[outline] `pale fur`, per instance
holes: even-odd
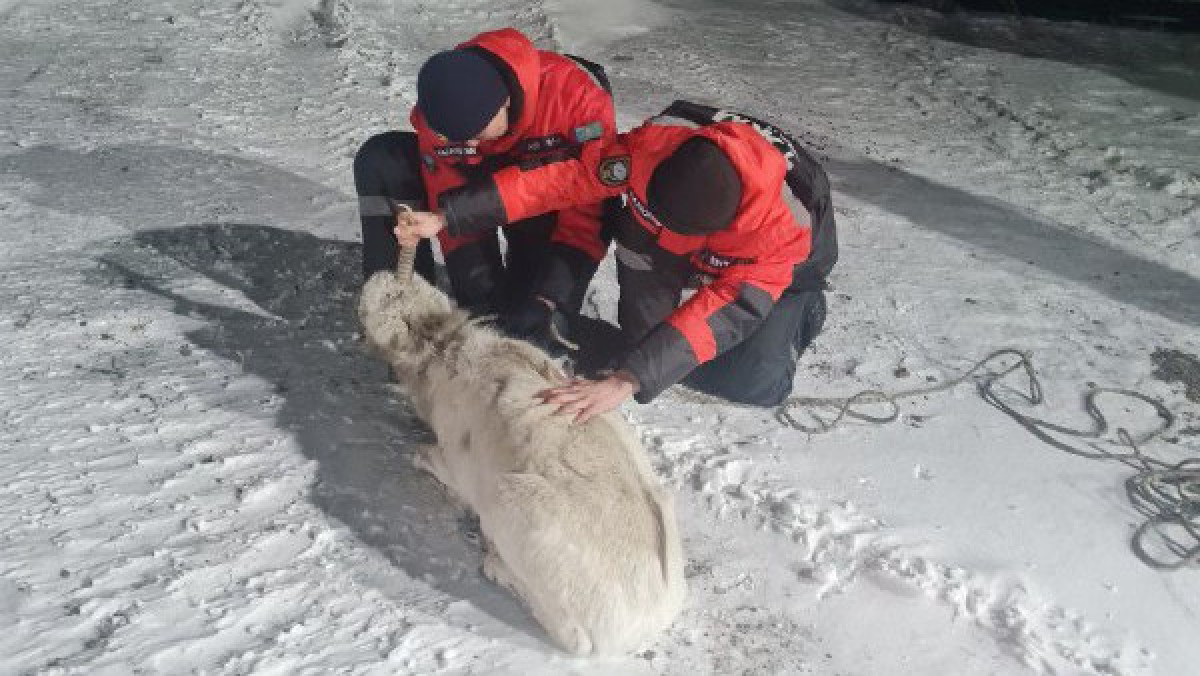
[[[442,293],[417,276],[402,281],[392,272],[379,272],[368,281],[359,301],[359,316],[369,345],[387,359],[397,377],[408,387],[417,412],[433,429],[439,444],[421,449],[420,462],[479,516],[486,547],[484,574],[522,599],[546,631],[565,650],[578,655],[629,653],[669,625],[681,608],[685,592],[681,546],[670,495],[658,484],[644,450],[627,423],[614,412],[577,424],[534,398],[535,393],[565,380],[560,370],[541,350],[473,322]]]

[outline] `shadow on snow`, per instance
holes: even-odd
[[[183,225],[188,217],[228,215],[270,222],[311,223],[316,207],[349,201],[344,195],[295,174],[264,163],[187,148],[117,145],[86,152],[43,146],[0,157],[0,176],[7,174],[33,183],[37,188],[24,198],[57,211],[107,218],[132,230],[129,236],[97,245],[101,272],[94,283],[138,289],[170,302],[174,313],[205,324],[185,336],[196,347],[240,365],[244,372],[269,382],[281,399],[277,424],[292,434],[305,456],[318,463],[312,501],[412,577],[457,598],[464,599],[499,620],[538,636],[540,631],[513,596],[485,580],[478,571],[480,551],[467,540],[476,526],[449,502],[437,480],[411,466],[413,447],[430,441],[428,429],[414,416],[405,397],[389,384],[386,365],[366,353],[357,340],[356,297],[361,281],[361,245],[255,223],[206,223]],[[232,307],[187,287],[211,287],[204,279],[242,294],[263,312]]]
[[[835,189],[908,219],[916,226],[956,238],[966,244],[1037,268],[1098,292],[1114,300],[1185,324],[1200,325],[1200,279],[1079,233],[1002,202],[982,197],[902,170],[867,160],[833,160],[826,161]]]

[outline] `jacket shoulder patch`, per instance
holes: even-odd
[[[599,163],[597,173],[600,180],[604,185],[612,187],[624,184],[629,180],[630,172],[630,156],[626,155],[621,155],[605,158]]]
[[[602,122],[591,122],[593,123],[578,127],[573,130],[573,134],[574,138],[577,143],[582,143],[600,138],[603,135],[604,129]]]

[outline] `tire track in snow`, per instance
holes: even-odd
[[[312,475],[305,462],[292,462],[287,453],[253,453],[283,443],[280,431],[248,421],[232,404],[245,395],[238,383],[194,352],[189,358],[177,353],[170,322],[157,321],[120,285],[103,283],[87,257],[58,253],[28,260],[29,269],[55,269],[62,275],[47,289],[39,275],[4,275],[1,295],[40,299],[38,312],[11,342],[3,373],[15,405],[5,417],[3,445],[39,462],[6,467],[5,482],[11,489],[0,518],[18,528],[6,528],[6,557],[0,575],[26,588],[26,611],[4,636],[6,662],[32,668],[95,667],[134,659],[150,628],[171,614],[162,604],[174,605],[168,585],[190,569],[219,569],[222,555],[214,544],[231,537],[252,548],[272,537],[265,526],[296,504],[306,491]],[[241,496],[259,497],[249,514]],[[41,565],[46,559],[62,561],[61,569]],[[201,419],[187,413],[210,407]]]

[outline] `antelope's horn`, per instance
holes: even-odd
[[[399,247],[396,274],[398,280],[404,283],[411,281],[414,271],[415,258],[417,249],[416,247]],[[405,212],[410,213],[413,211],[411,207],[405,204],[397,205]]]

